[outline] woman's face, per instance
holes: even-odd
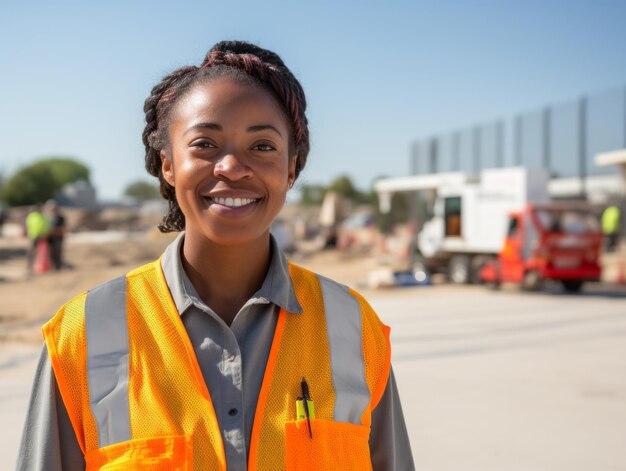
[[[169,130],[169,149],[161,152],[163,176],[175,189],[177,201],[185,217],[187,237],[203,237],[218,245],[235,245],[253,242],[267,236],[270,225],[283,206],[287,190],[295,178],[295,158],[289,159],[289,128],[279,104],[271,94],[259,86],[241,83],[229,78],[219,78],[193,87],[176,105]]]

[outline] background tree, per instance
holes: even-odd
[[[300,197],[300,204],[307,206],[318,206],[322,204],[323,199],[326,192],[326,187],[322,185],[312,184],[304,184],[299,187]]]
[[[326,190],[332,191],[345,198],[349,200],[354,200],[358,192],[355,188],[350,178],[346,175],[341,175],[333,180]]]
[[[6,183],[6,180],[4,171],[0,171],[0,200],[2,200],[4,191],[4,187]]]
[[[371,203],[374,207],[376,218],[376,224],[379,230],[383,233],[388,233],[392,231],[394,226],[398,224],[404,224],[408,222],[411,216],[410,211],[410,199],[416,197],[415,192],[396,192],[392,194],[391,199],[389,212],[383,214],[380,210],[379,198],[377,193],[373,189],[374,184],[377,180],[386,178],[386,176],[378,176],[372,183],[372,190],[370,194],[371,199]]]
[[[374,207],[376,214],[376,224],[379,230],[384,233],[389,233],[395,225],[407,223],[409,219],[409,209],[408,198],[411,196],[406,193],[394,193],[391,198],[390,212],[384,213],[380,211],[378,195],[374,192],[373,196],[374,202]]]
[[[67,158],[50,158],[37,161],[20,169],[11,177],[7,180],[2,190],[1,198],[7,201],[10,206],[30,205],[44,202],[54,196],[65,184],[83,180],[89,183],[90,170],[87,166],[73,159]]]
[[[161,197],[160,191],[158,185],[149,182],[138,180],[127,185],[124,191],[124,195],[126,196],[135,198],[139,200],[143,200],[156,199]]]
[[[350,178],[346,175],[341,175],[331,182],[326,191],[333,191],[356,204],[373,204],[373,192],[362,192],[354,186]]]
[[[300,204],[307,206],[321,205],[327,192],[332,191],[336,193],[345,199],[357,204],[373,204],[374,200],[374,194],[373,190],[369,192],[361,192],[354,186],[350,178],[344,174],[334,179],[328,186],[316,184],[304,184],[299,187],[300,197]]]

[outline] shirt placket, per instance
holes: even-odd
[[[229,470],[246,471],[246,451],[244,431],[243,388],[243,377],[241,351],[235,336],[231,330],[224,326],[224,348],[222,354],[222,372],[224,377],[230,379],[230,384],[225,384],[222,393],[222,425],[224,440],[228,442],[225,448]]]

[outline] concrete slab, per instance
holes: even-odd
[[[626,467],[626,298],[586,295],[532,294],[513,292],[492,293],[483,288],[442,288],[422,289],[401,298],[372,299],[372,303],[385,321],[392,325],[393,360],[411,440],[417,469],[446,471],[459,470],[622,470]]]
[[[40,347],[22,344],[0,344],[0,415],[3,425],[0,429],[0,468],[8,470],[14,469],[32,384],[39,354]]]

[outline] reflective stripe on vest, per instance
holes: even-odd
[[[361,416],[370,402],[370,394],[365,375],[365,367],[362,348],[362,322],[360,306],[357,300],[349,294],[348,288],[318,274],[323,297],[327,327],[330,356],[332,379],[336,396],[333,416],[335,421],[361,424]]]
[[[85,326],[87,342],[87,370],[91,411],[95,419],[98,431],[98,447],[102,447],[126,441],[131,439],[128,397],[128,363],[129,353],[128,326],[126,310],[127,294],[126,277],[119,277],[88,292],[85,303]],[[348,288],[317,274],[322,292],[329,344],[332,381],[336,396],[333,414],[335,421],[361,425],[361,416],[370,403],[370,393],[366,379],[362,345],[362,320],[359,302],[348,292]]]
[[[126,276],[122,276],[97,287],[87,293],[85,304],[85,327],[87,343],[87,365],[90,405],[98,430],[98,440],[100,448],[131,439],[128,394],[128,368],[129,350],[126,302],[127,302]]]

